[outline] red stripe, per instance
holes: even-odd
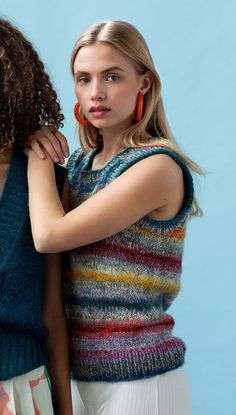
[[[135,319],[119,322],[110,321],[106,324],[102,323],[96,323],[92,324],[86,323],[82,324],[75,320],[69,321],[72,329],[72,334],[79,337],[90,336],[90,335],[105,336],[112,334],[123,333],[137,333],[143,330],[157,331],[160,332],[173,329],[174,325],[174,319],[170,316],[164,316],[166,317],[154,324],[145,325],[145,323],[139,319]]]
[[[181,270],[182,260],[181,256],[179,257],[168,257],[168,254],[164,255],[160,255],[144,252],[146,251],[140,252],[136,249],[128,248],[124,246],[118,245],[112,245],[103,241],[99,243],[93,244],[89,247],[83,247],[76,250],[78,254],[87,254],[91,256],[110,258],[114,257],[118,259],[122,259],[133,264],[139,264],[144,265],[146,264],[150,267],[164,268],[167,270],[177,271]]]

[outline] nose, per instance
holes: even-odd
[[[106,93],[104,89],[100,84],[99,82],[94,82],[92,88],[91,93],[91,97],[90,97],[93,102],[100,101],[102,101],[106,99]]]

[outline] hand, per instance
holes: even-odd
[[[69,157],[69,149],[67,141],[64,135],[57,130],[54,126],[43,126],[37,130],[31,135],[29,136],[28,141],[29,147],[37,154],[40,159],[45,159],[48,154],[51,160],[55,163],[64,164],[65,162],[65,157]]]

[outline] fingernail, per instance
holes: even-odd
[[[60,160],[56,157],[53,158],[53,159],[55,163],[58,163],[59,161]]]

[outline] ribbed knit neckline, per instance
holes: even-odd
[[[105,166],[100,169],[91,169],[93,161],[95,157],[99,152],[99,149],[95,149],[89,152],[85,157],[82,173],[89,173],[92,175],[98,175],[104,173],[107,169],[121,158],[122,159],[125,153],[135,149],[132,147],[125,149],[119,153],[114,156]]]
[[[21,152],[15,152],[12,157],[0,201],[0,215],[1,219],[0,224],[0,267],[3,267],[8,255],[8,253],[12,247],[17,234],[17,230],[20,229],[22,221],[25,220],[25,206],[28,206],[27,200],[28,196],[26,181],[27,167],[26,156]],[[17,187],[13,185],[17,181]],[[11,190],[17,188],[14,192]]]

